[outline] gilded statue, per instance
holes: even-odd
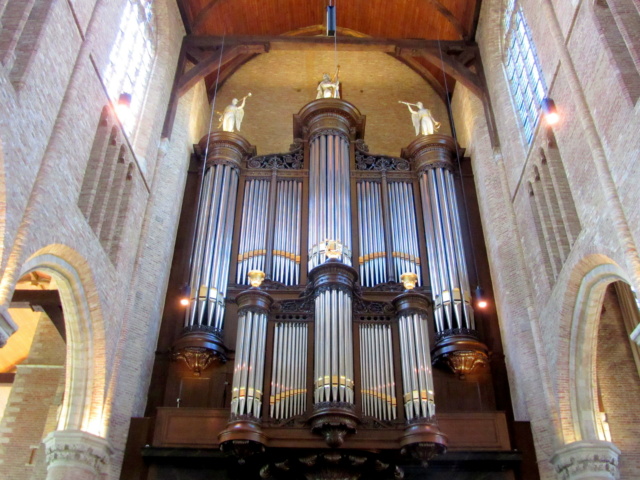
[[[318,83],[317,90],[317,94],[316,99],[325,98],[340,98],[339,86],[340,84],[339,77],[339,73],[340,67],[338,65],[335,73],[332,78],[328,73],[324,73],[322,81]]]
[[[407,105],[412,117],[412,122],[415,129],[416,135],[431,135],[437,132],[441,125],[440,122],[436,122],[429,109],[425,108],[421,101],[414,104],[406,102],[399,101],[399,103]],[[412,110],[412,106],[417,107],[417,110]]]
[[[253,94],[249,93],[244,97],[242,99],[240,105],[238,105],[239,102],[237,98],[233,99],[231,104],[226,107],[223,112],[216,112],[219,116],[219,123],[218,128],[221,128],[223,131],[228,132],[240,131],[242,122],[244,115],[244,108],[247,98]]]

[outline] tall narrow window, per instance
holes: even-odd
[[[130,134],[141,112],[155,54],[152,0],[127,0],[115,42],[111,51],[108,64],[105,73],[105,84],[112,102],[116,103],[122,93],[131,95],[130,112],[127,118],[121,118],[125,131]]]
[[[504,33],[504,62],[507,76],[516,109],[522,124],[524,136],[527,144],[531,144],[536,126],[538,122],[541,102],[546,95],[547,90],[541,70],[535,48],[521,8],[515,0],[508,0],[503,21]]]

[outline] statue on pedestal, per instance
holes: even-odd
[[[242,122],[244,115],[244,108],[247,98],[253,94],[250,93],[242,98],[240,106],[237,98],[233,98],[231,105],[228,105],[223,112],[216,112],[219,116],[219,122],[218,128],[221,128],[223,131],[228,132],[240,131]]]
[[[398,102],[406,105],[411,113],[412,117],[412,121],[417,135],[431,135],[437,132],[441,124],[434,119],[429,109],[425,108],[421,101],[414,104],[406,102],[400,101]],[[417,107],[417,110],[413,110],[411,106]]]
[[[325,98],[340,98],[339,85],[340,83],[338,78],[339,74],[340,66],[337,66],[336,72],[332,78],[328,73],[324,73],[322,81],[318,83],[317,90],[317,94],[316,99]]]

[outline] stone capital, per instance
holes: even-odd
[[[558,480],[602,480],[619,479],[619,460],[620,450],[612,443],[604,441],[592,440],[594,441],[580,441],[571,443],[564,446],[555,453],[551,459]]]
[[[70,479],[99,479],[107,473],[111,451],[107,440],[89,433],[77,430],[61,430],[52,432],[43,440],[46,450],[47,480]]]

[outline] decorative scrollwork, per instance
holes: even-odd
[[[478,339],[478,335],[476,330],[464,328],[457,328],[451,329],[444,330],[436,334],[436,341],[440,341],[442,338],[454,335],[465,335],[473,337]]]
[[[410,162],[403,158],[381,155],[369,154],[368,146],[363,141],[359,140],[355,142],[355,149],[356,169],[361,170],[390,171],[410,171]]]
[[[297,138],[291,146],[291,151],[284,153],[279,153],[253,157],[248,160],[247,165],[249,169],[273,169],[277,170],[294,169],[303,169],[304,157],[303,143],[299,140]]]
[[[315,300],[313,295],[308,295],[297,299],[283,300],[276,304],[275,309],[279,313],[288,313],[295,312],[306,313],[310,314],[314,312],[315,306]]]
[[[392,304],[387,302],[375,301],[371,301],[365,300],[357,296],[354,296],[353,303],[353,314],[364,314],[387,315],[391,315],[395,314],[395,310]]]

